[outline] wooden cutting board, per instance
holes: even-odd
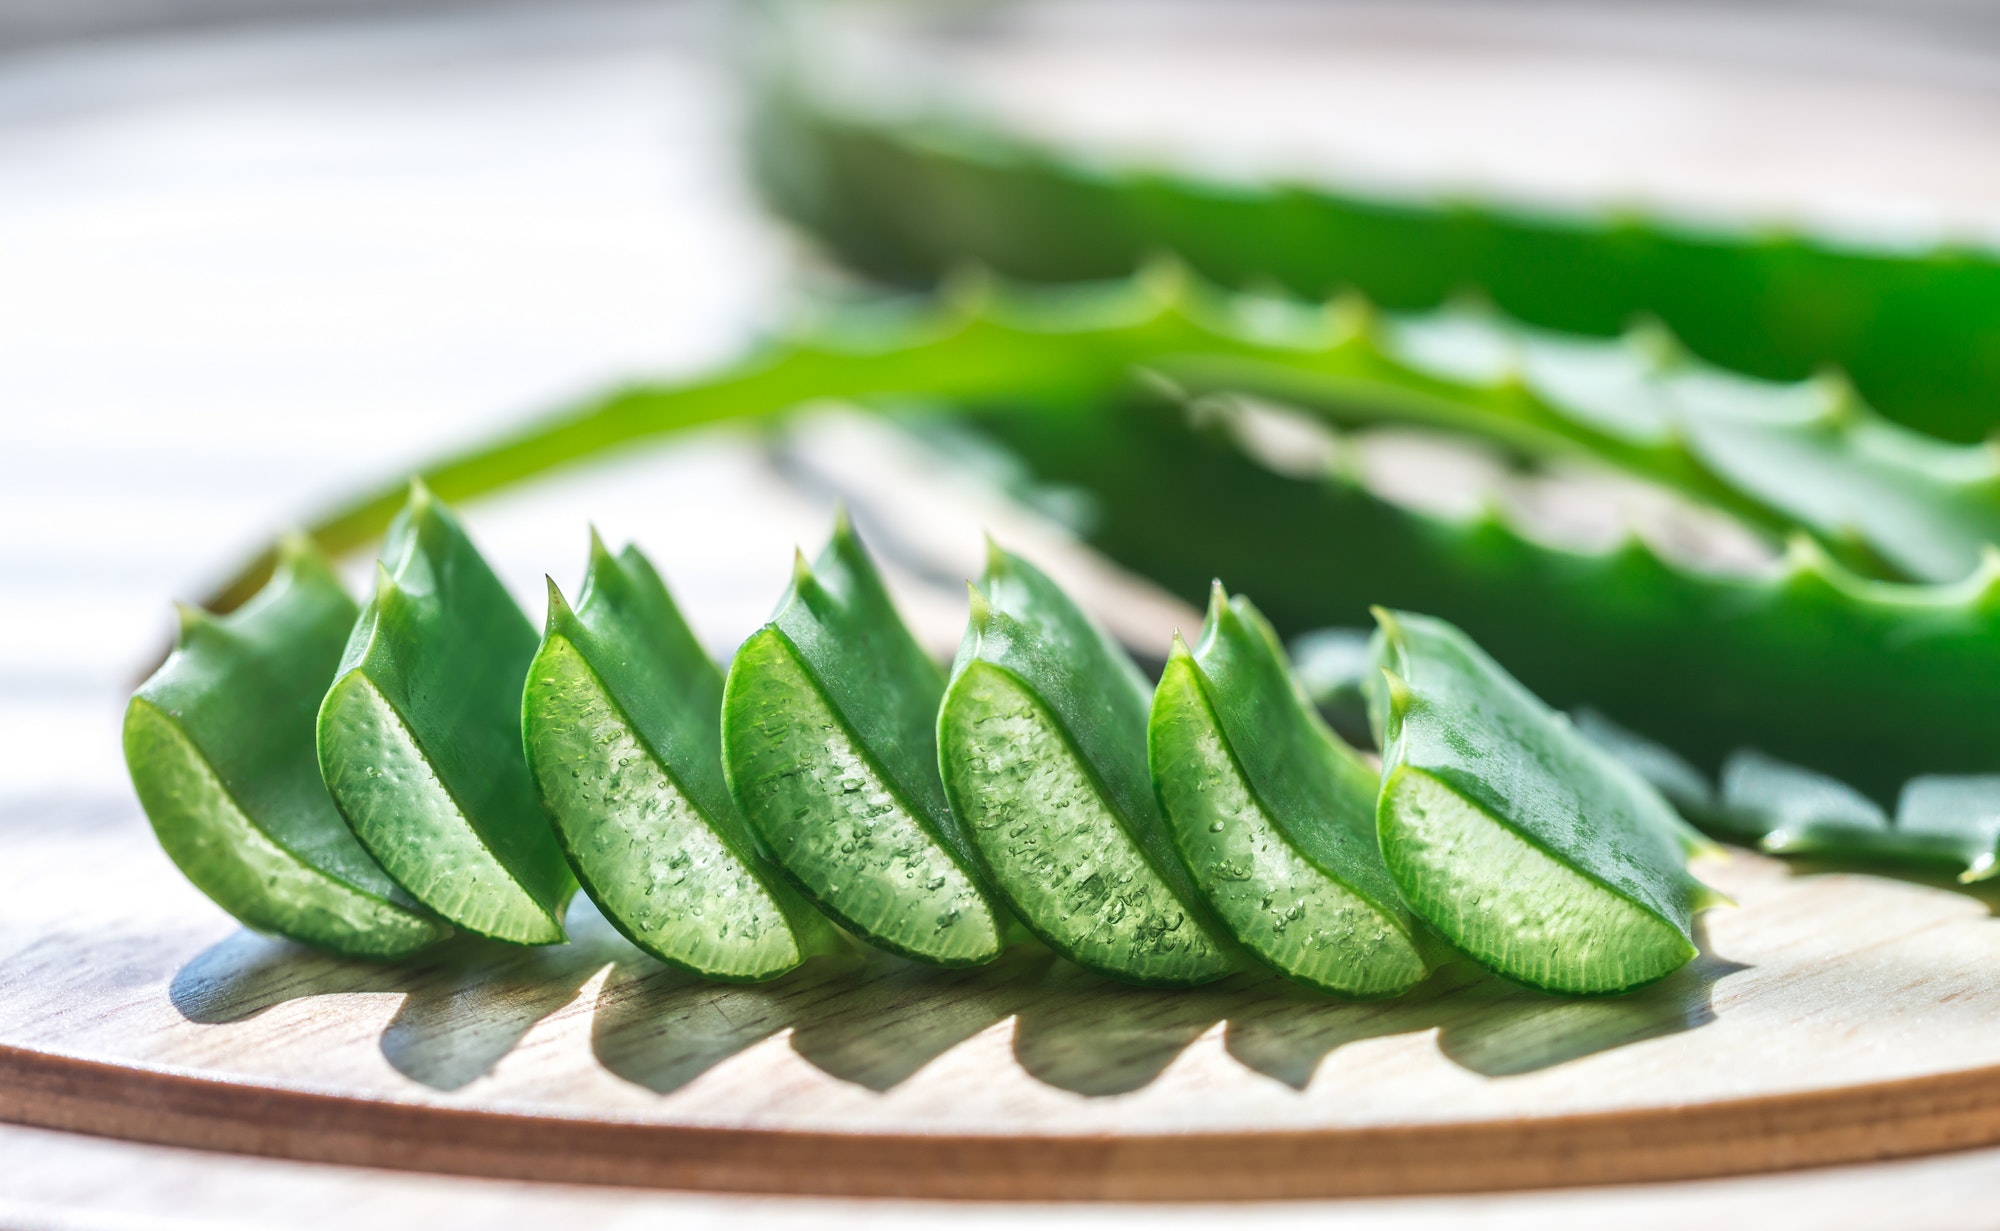
[[[127,1138],[285,1157],[469,1174],[744,1191],[992,1198],[1224,1198],[1417,1193],[1686,1178],[1916,1154],[2000,1141],[2000,930],[1984,899],[1949,888],[1849,874],[1805,874],[1747,853],[1699,869],[1740,904],[1708,914],[1703,959],[1662,984],[1623,999],[1558,1001],[1451,968],[1418,993],[1390,1003],[1340,1004],[1261,978],[1180,994],[1122,988],[1029,952],[984,971],[940,973],[878,956],[828,962],[768,987],[703,984],[668,971],[628,948],[584,903],[571,912],[575,944],[531,952],[465,942],[396,967],[345,962],[242,931],[192,890],[158,852],[135,806],[50,806],[0,819],[0,1119]]]

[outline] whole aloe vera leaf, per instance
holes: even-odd
[[[1055,951],[1098,973],[1136,983],[1181,987],[1211,981],[1242,968],[1242,958],[1177,856],[1149,779],[1145,748],[1150,690],[1129,657],[1045,575],[995,546],[989,559],[936,722],[944,786],[989,876],[1022,921]]]
[[[1384,770],[1377,816],[1382,855],[1406,902],[1456,946],[1502,975],[1553,991],[1577,994],[1614,993],[1666,976],[1696,955],[1690,920],[1710,897],[1685,866],[1694,835],[1653,788],[1578,734],[1566,719],[1546,707],[1455,627],[1431,617],[1379,610],[1376,655],[1384,676],[1371,705],[1379,726]]]
[[[1734,748],[1753,744],[1793,763],[1838,770],[1874,797],[1886,798],[1916,773],[1980,774],[2000,767],[2000,714],[1987,701],[2000,686],[2000,613],[1983,597],[2000,575],[1991,565],[1948,587],[1874,586],[1803,546],[1775,578],[1747,580],[1694,575],[1635,543],[1602,557],[1550,549],[1525,539],[1496,514],[1449,526],[1411,515],[1337,479],[1273,472],[1227,439],[1208,439],[1182,422],[1134,424],[1121,403],[1132,368],[1219,358],[1215,331],[1193,321],[1167,281],[1120,288],[962,299],[954,311],[881,323],[868,338],[854,328],[825,330],[728,373],[675,388],[632,389],[448,459],[427,472],[447,494],[472,495],[697,423],[770,415],[814,396],[911,399],[977,411],[990,431],[1021,452],[1030,471],[1098,499],[1093,541],[1130,566],[1193,599],[1222,573],[1246,584],[1285,633],[1364,619],[1371,601],[1437,612],[1463,623],[1542,695],[1563,706],[1596,703],[1621,722],[1712,768]],[[401,497],[388,490],[338,511],[314,528],[325,547],[354,546],[381,530]],[[262,582],[269,557],[248,565],[214,600],[225,607]],[[1907,714],[1937,714],[1935,723],[1908,722]]]
[[[731,664],[721,705],[723,758],[732,792],[750,826],[793,882],[827,914],[872,944],[917,960],[948,966],[976,965],[996,958],[1009,940],[1010,920],[980,873],[939,781],[935,721],[945,678],[903,625],[865,548],[842,514],[827,546],[811,567],[800,556],[791,586],[770,623],[744,643]]]
[[[539,638],[450,512],[420,485],[413,485],[407,505],[387,534],[374,596],[361,611],[318,714],[317,737],[321,773],[336,805],[361,843],[412,896],[465,931],[523,945],[564,941],[563,913],[576,885],[538,800],[522,749],[520,696]]]
[[[1776,533],[1803,522],[1853,565],[1878,557],[1915,576],[1957,577],[2000,515],[2000,463],[1985,449],[1939,446],[1882,422],[1829,383],[1777,388],[1727,381],[1672,357],[1651,333],[1609,343],[1558,343],[1453,313],[1447,320],[1382,323],[1354,305],[1304,306],[1264,297],[1228,298],[1159,265],[1134,282],[1064,290],[976,289],[914,312],[848,309],[761,351],[740,365],[678,386],[631,386],[421,468],[425,484],[448,500],[468,498],[643,441],[716,422],[772,417],[804,402],[831,398],[986,406],[1059,405],[1081,414],[1126,388],[1137,368],[1155,369],[1192,388],[1231,389],[1302,401],[1348,422],[1414,422],[1474,434],[1529,454],[1583,453],[1723,508]],[[317,520],[309,532],[329,552],[361,546],[380,534],[404,501],[400,478]],[[209,601],[219,611],[238,604],[264,582],[274,558],[268,551],[249,563]],[[1501,364],[1468,362],[1479,351],[1500,353]]]
[[[2000,424],[2000,257],[1980,247],[1878,248],[1765,228],[1705,228],[1626,215],[1562,216],[1462,201],[1404,202],[1296,183],[1226,184],[1155,167],[1111,167],[959,118],[871,119],[820,92],[799,89],[800,70],[763,73],[754,111],[752,165],[768,199],[862,270],[895,280],[921,281],[974,262],[1013,277],[1056,282],[1123,277],[1159,252],[1173,252],[1206,276],[1228,285],[1276,284],[1306,297],[1353,289],[1394,310],[1428,310],[1472,286],[1516,319],[1574,334],[1613,336],[1641,314],[1662,320],[1707,361],[1764,379],[1797,380],[1831,364],[1848,372],[1869,401],[1897,421],[1947,440],[1978,442]]]
[[[1393,996],[1421,982],[1431,971],[1421,927],[1405,906],[1381,856],[1374,830],[1378,775],[1330,730],[1293,683],[1273,631],[1246,598],[1230,599],[1217,582],[1197,648],[1192,651],[1178,637],[1153,699],[1148,728],[1148,762],[1175,847],[1203,895],[1242,947],[1278,972],[1326,992],[1357,997]]]
[[[326,794],[313,751],[313,718],[357,611],[323,557],[302,538],[287,539],[279,568],[268,586],[238,613],[218,618],[185,607],[175,651],[131,698],[124,723],[124,751],[134,786],[168,857],[211,899],[246,925],[353,957],[388,959],[407,955],[449,935],[451,929],[408,897],[358,844]]]
[[[590,563],[578,604],[572,609],[552,581],[543,641],[528,671],[522,702],[522,727],[528,765],[558,838],[581,885],[615,928],[648,954],[703,977],[744,982],[771,979],[838,945],[837,934],[761,855],[726,786],[721,756],[722,673],[700,647],[652,565],[635,546],[613,556],[593,532]]]
[[[1919,586],[1863,581],[1800,540],[1771,572],[1748,576],[1694,571],[1633,538],[1606,552],[1579,552],[1536,542],[1490,506],[1464,519],[1442,519],[1392,504],[1341,473],[1278,472],[1247,452],[1229,408],[1211,404],[1197,418],[1172,401],[1132,399],[1087,413],[980,412],[961,420],[1033,479],[1088,503],[1087,541],[1115,560],[1190,599],[1224,573],[1250,594],[1282,634],[1362,621],[1373,602],[1432,612],[1458,623],[1538,695],[1565,710],[1588,705],[1711,772],[1740,747],[1758,747],[1783,760],[1836,774],[1877,800],[1892,800],[1906,780],[1924,774],[1977,775],[2000,769],[2000,631],[2000,559],[1990,558],[1973,577],[1948,586]]]

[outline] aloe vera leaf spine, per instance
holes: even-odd
[[[1560,993],[1614,993],[1666,976],[1695,956],[1691,919],[1709,896],[1685,865],[1693,833],[1653,789],[1574,730],[1453,626],[1431,617],[1379,610],[1376,655],[1382,674],[1371,703],[1383,760],[1378,826],[1383,856],[1406,901],[1458,947],[1503,975]]]
[[[1062,282],[1122,277],[1165,250],[1224,285],[1274,283],[1306,297],[1353,289],[1394,310],[1426,311],[1472,286],[1519,321],[1580,335],[1613,336],[1642,316],[1660,319],[1709,362],[1767,380],[1798,380],[1831,364],[1849,374],[1870,402],[1899,422],[1944,439],[1977,442],[2000,425],[2000,255],[1974,246],[1876,250],[1777,230],[1704,228],[1628,216],[1564,217],[1477,203],[1386,200],[1299,183],[1230,184],[1152,167],[1113,168],[961,119],[875,120],[775,74],[765,74],[755,114],[753,164],[768,199],[862,270],[894,280],[922,281],[972,262],[1028,280]]]
[[[977,965],[996,958],[1009,941],[1011,921],[977,864],[939,779],[935,721],[945,679],[901,621],[871,559],[843,513],[824,551],[811,566],[800,555],[791,585],[769,623],[746,642],[732,661],[721,703],[723,755],[730,789],[749,825],[795,885],[832,918],[869,943],[916,960],[947,966]]]
[[[1411,915],[1382,860],[1374,828],[1379,776],[1326,726],[1293,682],[1273,632],[1245,597],[1230,598],[1217,582],[1197,646],[1192,650],[1178,637],[1154,696],[1148,724],[1148,763],[1177,852],[1204,896],[1244,949],[1281,974],[1339,996],[1374,997],[1400,994],[1429,976],[1431,948],[1423,926]]]
[[[387,534],[374,595],[360,613],[318,714],[319,767],[333,800],[361,843],[410,894],[463,930],[512,943],[541,944],[565,940],[562,916],[576,885],[536,795],[520,740],[521,691],[540,638],[449,511],[421,485],[413,485],[407,505]]]
[[[1145,985],[1186,986],[1215,980],[1242,968],[1244,960],[1179,860],[1151,785],[1145,750],[1151,690],[1125,652],[1038,569],[992,546],[937,719],[939,756],[947,794],[989,876],[1024,924],[1055,951],[1100,974]]]
[[[350,956],[383,959],[405,956],[449,935],[451,928],[407,896],[354,839],[321,784],[313,743],[314,716],[357,609],[321,555],[302,538],[287,539],[277,574],[248,606],[222,618],[186,608],[174,654],[134,693],[125,716],[124,749],[132,781],[163,848],[194,885],[247,926]]]
[[[722,674],[695,638],[653,566],[635,546],[613,555],[593,531],[588,573],[574,609],[551,581],[546,626],[522,694],[522,734],[529,768],[562,848],[583,889],[620,933],[655,958],[705,977],[745,983],[773,978],[840,944],[834,931],[764,858],[728,791],[721,758]]]

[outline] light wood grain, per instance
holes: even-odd
[[[1665,983],[1626,999],[1555,1001],[1454,968],[1401,1002],[1344,1005],[1258,978],[1183,994],[1122,988],[1030,951],[983,971],[938,973],[874,955],[828,961],[766,988],[704,984],[662,969],[623,945],[585,905],[571,912],[576,944],[531,952],[463,942],[396,967],[345,962],[238,930],[178,878],[129,806],[107,806],[52,827],[29,808],[1,818],[10,892],[0,899],[0,1116],[17,1122],[266,1155],[473,1174],[746,1191],[953,1197],[1157,1199],[1448,1192],[1719,1175],[1930,1152],[2000,1141],[2000,931],[1981,899],[1953,890],[1852,875],[1800,875],[1748,854],[1701,869],[1742,904],[1710,915],[1705,958]]]

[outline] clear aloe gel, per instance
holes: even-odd
[[[460,928],[490,938],[524,945],[564,941],[562,916],[576,885],[533,786],[523,751],[520,726],[522,686],[540,639],[447,508],[416,484],[385,540],[374,596],[360,613],[318,714],[318,762],[329,793],[360,843],[412,896]]]
[[[1374,654],[1382,672],[1372,705],[1383,749],[1382,790],[1376,815],[1381,849],[1391,875],[1412,909],[1463,951],[1504,976],[1558,993],[1589,994],[1619,992],[1666,976],[1695,956],[1691,917],[1715,898],[1687,869],[1687,856],[1701,842],[1652,787],[1580,734],[1512,678],[1457,628],[1432,617],[1379,610]]]
[[[913,959],[946,966],[978,965],[999,956],[1014,930],[1004,907],[982,876],[939,781],[935,720],[945,678],[904,627],[862,542],[843,515],[823,553],[810,565],[800,556],[792,583],[771,621],[742,645],[729,669],[722,707],[723,758],[731,791],[750,827],[793,883],[825,913],[870,944]]]
[[[521,701],[523,737],[529,768],[559,841],[583,889],[618,930],[652,956],[705,978],[744,982],[772,979],[841,944],[835,931],[762,855],[726,787],[721,756],[722,673],[698,643],[654,568],[635,546],[613,556],[593,532],[589,570],[574,609],[551,581],[547,622]]]
[[[249,927],[353,957],[385,959],[407,955],[449,935],[452,930],[404,892],[356,841],[325,792],[314,751],[314,717],[357,611],[323,556],[303,537],[284,542],[277,570],[261,592],[235,613],[221,617],[185,607],[173,654],[133,695],[124,718],[124,753],[135,789],[166,853],[201,891]]]
[[[1216,980],[1244,967],[1244,959],[1176,856],[1148,774],[1145,741],[1151,691],[1129,657],[1043,574],[1018,558],[993,547],[938,717],[941,766],[948,795],[991,878],[1025,924],[1057,952],[1098,973],[1136,983],[1181,987]]]
[[[1324,991],[1351,997],[1384,997],[1404,992],[1429,976],[1431,939],[1402,900],[1380,853],[1374,828],[1379,776],[1363,759],[1336,736],[1295,684],[1274,632],[1247,598],[1228,596],[1218,581],[1198,643],[1192,650],[1178,637],[1154,695],[1148,727],[1148,758],[1153,780],[1176,849],[1203,895],[1241,946],[1278,973]]]

